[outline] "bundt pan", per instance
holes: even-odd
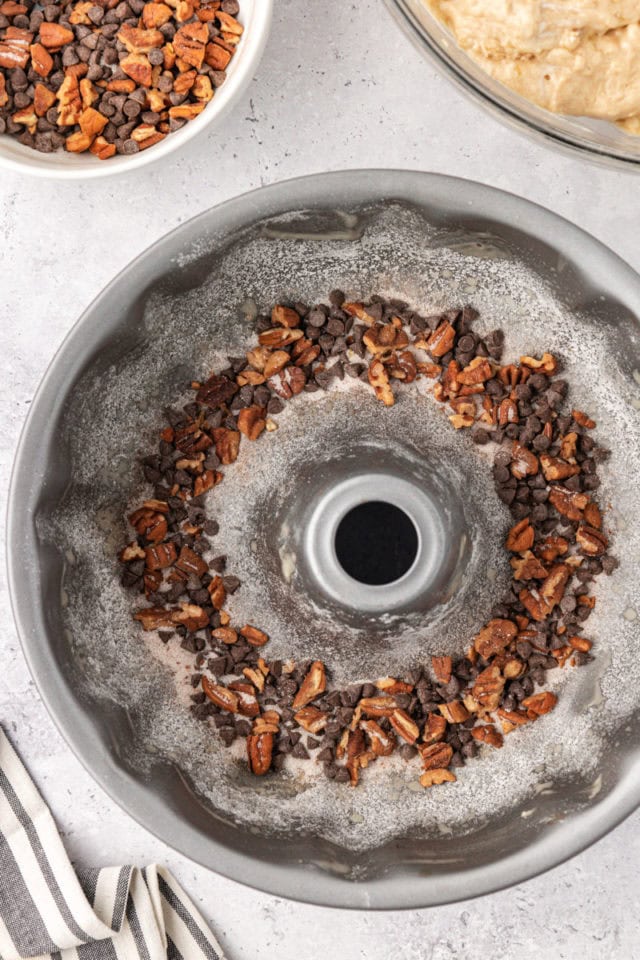
[[[41,695],[67,742],[103,788],[138,821],[175,849],[227,877],[278,895],[317,904],[354,908],[414,908],[468,898],[517,883],[561,862],[608,832],[640,803],[638,620],[635,571],[639,552],[637,476],[640,468],[640,279],[624,262],[572,224],[522,199],[472,182],[408,171],[354,171],[308,177],[260,189],[206,212],[159,241],[118,276],[85,312],[52,362],[32,406],[17,455],[10,496],[8,552],[10,590],[24,651]],[[419,768],[394,757],[371,765],[356,790],[315,775],[316,764],[300,760],[281,773],[253,779],[239,751],[223,749],[214,730],[192,717],[184,677],[190,666],[185,652],[142,633],[130,618],[138,601],[120,586],[117,560],[129,506],[147,492],[139,459],[154,449],[166,406],[187,402],[189,383],[248,348],[256,315],[280,301],[318,302],[337,286],[353,300],[377,294],[399,298],[426,313],[468,303],[479,309],[478,330],[504,329],[508,357],[551,351],[561,357],[574,405],[597,419],[596,439],[611,448],[599,491],[619,568],[596,582],[597,605],[588,625],[596,659],[585,667],[551,671],[560,702],[555,711],[459,769],[457,782],[423,791],[417,783]],[[323,658],[338,683],[395,675],[432,655],[464,650],[509,581],[502,540],[510,518],[491,485],[491,454],[451,428],[437,403],[423,391],[400,390],[395,407],[383,409],[364,382],[344,382],[325,392],[301,395],[281,414],[278,431],[247,445],[206,507],[221,524],[215,547],[242,581],[231,612],[268,630],[271,657]],[[352,506],[373,501],[398,507],[414,518],[413,549],[419,556],[406,575],[389,584],[355,583],[336,560],[333,537],[339,521]],[[341,548],[354,564],[363,562],[356,525]]]

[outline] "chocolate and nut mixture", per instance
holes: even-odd
[[[149,604],[134,614],[145,630],[158,630],[163,642],[176,642],[194,654],[192,710],[197,719],[212,721],[225,745],[246,737],[249,768],[256,776],[281,768],[287,755],[321,763],[328,778],[357,785],[361,769],[379,757],[397,753],[422,765],[421,784],[426,787],[457,779],[453,771],[475,756],[481,744],[502,747],[503,736],[553,710],[557,696],[544,688],[549,669],[589,662],[592,643],[583,632],[596,600],[590,588],[595,576],[615,569],[597,500],[598,466],[608,455],[591,437],[595,422],[568,403],[568,383],[559,376],[560,362],[551,355],[521,357],[519,363],[501,363],[504,336],[498,329],[482,336],[475,332],[476,311],[467,307],[423,318],[400,301],[347,302],[340,291],[332,292],[329,305],[278,305],[257,321],[257,342],[243,357],[230,357],[226,368],[192,385],[195,398],[181,410],[169,409],[157,452],[142,462],[154,494],[128,517],[136,536],[122,550],[123,584],[144,593]],[[204,495],[223,480],[223,469],[237,460],[241,441],[254,441],[277,428],[276,415],[298,394],[325,389],[346,376],[371,384],[379,401],[390,407],[397,391],[421,377],[432,382],[432,392],[456,430],[468,429],[476,445],[494,444],[493,474],[498,495],[509,508],[514,521],[504,540],[513,572],[510,588],[460,659],[443,652],[428,664],[412,665],[403,677],[386,677],[341,689],[331,688],[329,668],[319,661],[301,663],[265,659],[266,633],[256,625],[235,623],[227,608],[240,583],[212,547],[219,525],[205,512]]]
[[[0,133],[12,134],[23,144],[47,154],[63,147],[74,154],[88,151],[103,161],[117,154],[129,155],[152,146],[200,114],[223,81],[244,29],[236,18],[240,7],[235,0],[47,0],[0,0]]]

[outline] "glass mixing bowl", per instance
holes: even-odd
[[[434,59],[437,64],[470,95],[502,120],[513,126],[549,143],[571,150],[603,164],[636,168],[640,165],[640,137],[627,134],[614,124],[588,118],[555,114],[541,108],[492,78],[459,47],[453,35],[427,8],[422,0],[384,0],[391,13],[421,51]]]

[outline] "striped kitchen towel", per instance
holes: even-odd
[[[132,866],[112,867],[76,873],[64,849],[51,814],[1,728],[0,732],[0,960],[31,958],[58,960],[223,960],[222,951],[199,912],[168,871],[156,865],[140,869]]]

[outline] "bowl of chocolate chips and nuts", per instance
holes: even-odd
[[[220,119],[250,81],[269,34],[272,0],[55,0],[41,4],[31,0],[3,0],[0,4],[0,166],[32,174],[60,178],[96,177],[133,169],[168,154]]]

